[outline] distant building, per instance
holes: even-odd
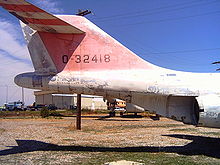
[[[40,104],[49,105],[51,104],[56,106],[57,108],[62,109],[69,109],[77,104],[77,95],[75,94],[51,94],[51,92],[43,91],[36,91],[34,92],[36,105]],[[86,95],[82,95],[82,109],[89,109],[93,110],[102,109],[107,109],[107,106],[105,101],[104,103],[103,97],[99,96]]]

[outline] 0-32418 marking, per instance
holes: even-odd
[[[107,55],[91,55],[93,56],[89,55],[74,55],[69,59],[72,60],[76,63],[89,63],[93,62],[96,63],[100,63],[104,62],[106,63],[110,62],[110,55],[106,54]],[[62,58],[62,62],[66,64],[67,62],[68,64],[69,58],[67,55],[63,55]]]

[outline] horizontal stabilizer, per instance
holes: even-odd
[[[85,32],[73,26],[68,23],[49,13],[24,0],[0,0],[0,6],[1,6],[9,12],[33,29],[37,31],[53,33],[57,33],[76,34],[80,34]]]

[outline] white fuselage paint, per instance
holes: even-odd
[[[220,108],[215,106],[220,104],[219,90],[220,78],[220,74],[208,73],[191,73],[175,71],[157,67],[156,69],[150,70],[139,70],[135,69],[125,70],[91,71],[63,71],[55,75],[39,75],[37,72],[20,74],[15,79],[15,83],[18,85],[26,88],[37,89],[48,91],[52,91],[56,93],[76,93],[102,96],[106,98],[118,98],[139,106],[145,109],[163,116],[189,124],[213,127],[220,127]],[[196,99],[201,99],[204,104],[199,104],[199,108],[196,108]],[[216,103],[212,101],[212,95],[214,95]],[[204,95],[209,101],[204,102]]]
[[[152,95],[162,95],[166,96],[170,95],[177,96],[197,96],[211,94],[220,94],[219,86],[220,82],[220,74],[200,73],[191,73],[174,71],[166,69],[160,70],[123,70],[105,71],[73,72],[62,72],[54,76],[50,76],[51,80],[46,77],[41,87],[36,87],[37,89],[48,90],[53,90],[66,93],[74,93],[75,91],[79,91],[76,93],[94,94],[98,94],[104,96],[109,92],[118,93],[125,93],[129,92],[136,93],[140,93]],[[21,81],[17,79],[19,78],[15,78],[15,81],[18,85],[33,89],[32,80],[28,79],[24,80],[24,75]]]
[[[61,91],[63,86],[68,86],[71,88],[78,88],[79,86],[83,88],[87,88],[89,87],[98,91],[101,90],[124,92],[135,92],[149,94],[167,95],[184,96],[197,96],[207,94],[220,94],[219,86],[220,80],[220,74],[198,73],[190,73],[180,72],[169,70],[163,70],[165,71],[147,70],[116,70],[112,71],[82,72],[62,72],[56,76],[56,81]]]

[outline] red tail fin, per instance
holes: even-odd
[[[47,72],[56,73],[64,70],[69,71],[107,70],[111,70],[144,69],[151,69],[155,66],[143,60],[115,40],[84,17],[76,16],[54,16],[35,6],[23,0],[0,0],[0,5],[27,25],[37,31],[30,30],[26,30],[26,38],[29,42],[28,46],[34,66],[36,71],[44,73]]]
[[[41,32],[39,33],[44,43],[56,66],[58,71],[66,70],[71,71],[77,71],[100,70],[112,70],[133,69],[131,68],[140,69],[150,69],[155,66],[149,63],[148,63],[137,56],[129,50],[100,29],[84,17],[74,16],[59,16],[64,20],[75,26],[80,29],[86,32],[85,34],[57,34],[45,33]]]

